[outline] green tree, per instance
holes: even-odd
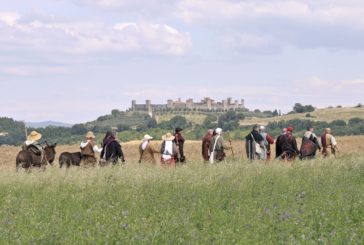
[[[272,114],[273,117],[275,117],[279,116],[279,114],[277,110],[278,109],[275,109]]]
[[[76,124],[72,126],[71,131],[72,134],[76,134],[81,135],[86,133],[87,131],[87,129],[85,125],[83,124]]]
[[[296,103],[293,108],[293,111],[297,113],[302,113],[306,110],[304,110],[304,106],[302,104],[298,103]]]

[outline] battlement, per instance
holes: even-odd
[[[231,110],[235,110],[246,109],[244,103],[244,99],[241,99],[240,102],[238,100],[234,100],[230,97],[225,100],[218,102],[208,97],[207,97],[199,102],[194,102],[193,99],[187,99],[186,101],[182,101],[180,98],[175,101],[169,99],[166,104],[152,104],[150,100],[146,100],[145,104],[137,104],[135,100],[132,101],[132,105],[129,111],[138,111],[147,112],[151,113],[156,111],[171,110],[219,110],[226,111]]]

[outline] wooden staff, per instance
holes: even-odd
[[[27,135],[28,137],[27,130],[26,123],[27,122],[23,121],[25,133],[25,140],[27,140]]]
[[[232,143],[229,131],[227,133],[228,139],[230,146],[233,158],[234,156],[235,158],[235,155],[233,149]]]

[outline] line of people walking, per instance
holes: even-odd
[[[250,134],[246,136],[246,153],[249,160],[271,160],[271,145],[275,142],[276,150],[275,154],[277,159],[280,159],[288,161],[293,161],[298,157],[302,160],[315,158],[318,151],[322,152],[323,157],[327,157],[331,155],[335,156],[338,149],[337,143],[334,136],[331,133],[331,129],[327,127],[319,140],[314,132],[314,128],[311,126],[308,127],[302,138],[302,143],[300,149],[298,149],[296,138],[293,134],[294,129],[292,126],[282,129],[282,131],[275,141],[269,134],[265,132],[265,127],[256,125],[253,129]]]
[[[294,160],[298,157],[301,159],[311,159],[316,157],[317,151],[321,152],[323,157],[334,156],[338,150],[336,139],[332,134],[330,128],[326,128],[320,138],[315,135],[313,127],[308,127],[302,138],[302,143],[299,150],[296,139],[293,134],[294,128],[290,126],[283,129],[279,136],[274,140],[272,136],[267,132],[264,126],[255,125],[250,133],[245,138],[245,148],[246,154],[249,160],[261,160],[268,161],[272,159],[271,145],[275,144],[275,155],[276,159],[281,159],[290,162]],[[156,164],[159,162],[161,166],[169,166],[182,165],[186,162],[186,158],[184,149],[185,141],[182,128],[176,128],[174,134],[167,133],[161,137],[162,141],[160,146],[152,141],[153,137],[147,134],[143,138],[139,146],[139,163],[147,163]],[[96,155],[100,154],[99,166],[105,166],[110,164],[125,163],[125,156],[120,143],[115,133],[108,131],[102,141],[100,149],[95,142],[95,134],[90,131],[85,134],[85,140],[81,142],[80,147],[81,164],[77,163],[73,165],[97,166],[97,159]],[[226,143],[222,135],[223,131],[220,127],[214,130],[209,129],[202,140],[202,158],[207,163],[214,163],[223,162],[226,157],[226,151],[231,149],[233,157],[234,155],[232,144],[229,136],[229,144]],[[33,130],[29,135],[23,146],[23,149],[30,149],[40,155],[44,154],[41,146],[38,142],[42,135]],[[156,160],[156,155],[160,156],[159,160]]]

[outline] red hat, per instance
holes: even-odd
[[[293,132],[294,128],[292,126],[288,126],[290,127],[287,127],[287,131],[292,132]]]

